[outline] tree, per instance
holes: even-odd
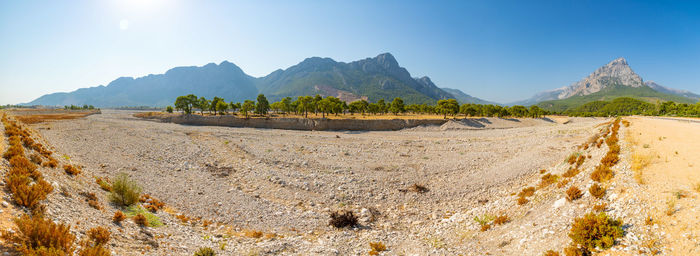
[[[225,114],[229,106],[229,104],[228,104],[222,100],[223,101],[218,101],[215,107],[216,111],[221,115]]]
[[[309,96],[299,96],[296,102],[297,102],[297,110],[304,113],[305,118],[308,118],[308,113],[311,107],[313,101],[313,97]]]
[[[404,103],[402,99],[398,97],[395,97],[391,103],[390,111],[394,114],[403,113],[406,111]]]
[[[542,114],[542,109],[535,105],[531,105],[529,109],[529,113],[532,118],[539,118]]]
[[[177,109],[181,110],[186,114],[191,114],[193,106],[195,105],[198,100],[196,95],[190,94],[186,96],[181,96],[177,97],[175,102],[174,104]]]
[[[281,100],[282,109],[283,113],[288,113],[293,111],[292,105],[291,104],[292,100],[291,97],[286,97]]]
[[[200,109],[200,112],[202,115],[204,110],[209,110],[211,105],[209,100],[208,100],[204,97],[200,97],[197,103],[197,105],[196,107]]]
[[[319,102],[323,99],[319,94],[316,94],[313,98],[311,104],[312,111],[314,111],[314,114],[317,114],[318,110],[319,110],[318,107]]]
[[[439,100],[438,103],[438,109],[439,113],[443,114],[445,119],[447,115],[448,114],[455,116],[459,111],[459,106],[458,102],[454,99],[449,99],[445,100]]]
[[[463,104],[460,108],[460,113],[466,115],[464,116],[469,116],[471,117],[476,116],[479,112],[477,108],[476,109],[475,104]]]
[[[522,117],[526,117],[530,114],[529,113],[528,109],[523,106],[517,105],[515,105],[511,107],[509,111],[510,112],[512,116],[522,118]]]
[[[388,110],[387,104],[386,104],[384,99],[380,99],[376,104],[377,104],[377,112],[382,114],[386,114]]]
[[[249,112],[253,110],[255,107],[255,102],[254,102],[250,100],[245,100],[240,109],[241,109],[241,113],[242,111],[246,119],[247,118],[249,117]]]
[[[239,109],[241,109],[241,104],[240,102],[236,103],[231,102],[230,104],[229,104],[232,111],[232,112],[236,112]]]
[[[317,109],[322,112],[322,118],[325,118],[325,113],[329,112],[332,110],[333,106],[333,102],[331,101],[330,97],[327,97],[317,102]]]
[[[255,113],[262,115],[266,115],[270,108],[270,105],[267,99],[264,95],[265,94],[259,94],[257,97],[257,103],[255,107]]]
[[[173,107],[171,106],[167,106],[166,108],[166,112],[169,113],[173,113]]]
[[[361,113],[364,115],[367,110],[369,103],[365,100],[358,100],[351,102],[349,105],[349,109],[350,113]]]
[[[225,103],[224,99],[219,97],[214,97],[211,101],[209,107],[210,112],[215,112],[217,111],[217,107],[219,104],[219,102],[223,102]]]

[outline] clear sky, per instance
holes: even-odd
[[[0,1],[0,104],[27,102],[44,94],[106,84],[121,76],[140,76],[163,73],[174,66],[197,66],[227,60],[236,64],[252,76],[263,76],[279,68],[286,68],[314,55],[347,62],[390,52],[414,77],[428,75],[438,86],[457,88],[473,96],[500,102],[509,102],[527,98],[538,92],[568,85],[586,76],[597,68],[618,57],[625,57],[633,69],[644,78],[669,87],[700,92],[700,3],[689,1],[496,1],[358,1],[200,1],[134,0],[34,1]]]

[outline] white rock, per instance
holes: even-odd
[[[9,205],[6,201],[2,201],[1,205],[6,208],[10,206]]]
[[[566,203],[566,199],[565,198],[561,198],[554,202],[554,203],[552,207],[556,209],[562,206]]]

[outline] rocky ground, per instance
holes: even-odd
[[[382,255],[540,255],[549,249],[561,251],[570,241],[567,234],[573,219],[590,211],[593,205],[606,201],[608,213],[626,222],[626,235],[608,253],[633,255],[645,252],[642,243],[659,227],[644,225],[644,211],[649,208],[640,201],[629,165],[629,156],[623,148],[621,163],[615,166],[616,176],[608,185],[608,193],[602,200],[589,196],[590,174],[607,150],[606,145],[584,149],[578,147],[601,130],[609,119],[574,118],[563,121],[487,119],[491,125],[480,129],[454,122],[438,127],[422,127],[391,132],[319,132],[176,125],[134,118],[129,111],[105,111],[82,119],[41,123],[32,126],[52,149],[59,162],[83,166],[83,173],[76,177],[67,176],[61,169],[43,169],[47,179],[60,189],[48,197],[47,215],[55,220],[72,224],[79,237],[94,226],[108,226],[114,235],[110,247],[114,255],[191,255],[198,247],[211,247],[222,255],[367,255],[370,242],[382,242],[388,248]],[[166,209],[157,213],[164,225],[159,227],[140,228],[130,220],[116,226],[110,219],[117,207],[108,203],[107,195],[95,182],[95,177],[110,178],[121,172],[126,173],[141,184],[145,192],[166,203]],[[529,203],[518,206],[515,194],[525,187],[539,185],[542,168],[548,173],[560,175],[570,167],[565,158],[575,152],[588,156],[580,168],[582,172],[561,188],[554,185],[537,190]],[[338,230],[328,225],[330,211],[350,210],[360,217],[360,226]],[[510,222],[483,232],[473,218],[486,215],[509,215]],[[96,192],[103,207],[100,211],[89,206],[79,192]],[[584,192],[583,198],[569,203],[563,192],[571,186],[579,186]],[[202,219],[184,224],[176,215]],[[414,184],[427,188],[426,192],[416,192]],[[214,224],[203,225],[204,219]],[[620,137],[626,136],[622,127]]]

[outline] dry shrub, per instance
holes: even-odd
[[[85,200],[88,204],[90,206],[98,210],[101,210],[102,208],[100,203],[99,202],[98,198],[95,193],[89,192],[80,192],[79,194],[86,198],[85,199]]]
[[[58,166],[58,162],[57,160],[53,158],[49,158],[49,160],[48,161],[43,163],[42,166],[53,168],[56,168]]]
[[[37,165],[41,165],[42,163],[42,159],[40,155],[35,153],[31,155],[30,154],[30,158],[31,162]]]
[[[379,252],[386,251],[387,249],[383,242],[370,242],[369,244],[371,249],[369,253],[369,255],[379,255]]]
[[[16,227],[14,232],[2,231],[2,238],[10,244],[14,244],[14,248],[23,255],[72,255],[74,248],[73,243],[75,238],[70,232],[70,227],[63,224],[57,224],[50,220],[35,216],[31,217],[25,214],[20,217],[13,220]]]
[[[593,209],[597,212],[601,212],[605,211],[607,207],[607,203],[603,203],[605,202],[598,204],[594,205]]]
[[[601,139],[596,142],[596,147],[599,148],[600,148],[604,141],[605,140],[601,138]]]
[[[587,143],[583,145],[583,150],[588,150],[589,146],[589,144]]]
[[[630,126],[630,122],[626,120],[623,120],[621,121],[622,123],[625,127],[629,127]]]
[[[530,201],[524,197],[519,197],[517,200],[517,204],[519,205],[523,205],[528,203]]]
[[[101,227],[98,227],[88,230],[87,234],[89,239],[97,246],[104,245],[108,244],[107,243],[110,239],[110,232],[107,228]]]
[[[506,223],[510,222],[510,218],[506,215],[504,214],[496,217],[493,222],[496,225],[502,225]]]
[[[37,170],[37,166],[22,155],[16,155],[18,156],[13,156],[9,161],[10,166],[14,168],[23,169],[27,171],[27,173],[31,173]]]
[[[563,179],[557,183],[557,188],[562,188],[566,186],[570,181],[572,179],[567,178],[565,179]]]
[[[600,186],[596,183],[595,183],[590,187],[589,188],[589,193],[593,196],[599,199],[603,197],[606,193],[606,188],[604,188]]]
[[[109,256],[111,255],[110,251],[103,246],[88,246],[81,249],[81,250],[78,254],[78,256]]]
[[[212,249],[208,247],[202,247],[204,248],[199,248],[197,252],[194,253],[194,256],[215,256],[216,254],[213,249]]]
[[[547,172],[547,170],[546,169],[542,169],[538,172],[541,174],[543,174]]]
[[[119,205],[125,206],[129,206],[137,202],[139,199],[141,191],[141,187],[134,181],[128,178],[128,175],[124,173],[121,173],[116,176],[112,185],[112,190],[110,195],[110,199],[115,203]]]
[[[559,176],[548,173],[542,176],[541,181],[539,185],[541,188],[546,187],[557,182],[559,178]]]
[[[571,186],[566,192],[566,196],[568,201],[572,201],[581,198],[583,195],[582,191],[577,187],[575,186]]]
[[[244,230],[243,234],[245,237],[252,238],[259,238],[263,237],[263,232],[255,230]]]
[[[564,252],[565,256],[591,256],[592,254],[589,250],[582,248],[579,247],[573,244],[572,244],[564,248]]]
[[[579,156],[576,161],[576,166],[577,168],[581,166],[584,162],[586,158],[584,155],[579,155]]]
[[[646,225],[650,226],[654,224],[653,219],[651,216],[647,216],[645,219],[645,225]]]
[[[562,174],[562,177],[568,178],[576,176],[579,172],[580,174],[580,170],[576,168],[571,168],[566,171],[566,172]]]
[[[613,171],[607,166],[602,164],[597,166],[595,170],[591,173],[591,179],[598,182],[606,182],[612,179],[614,175]]]
[[[139,199],[139,201],[145,204],[145,208],[152,212],[156,212],[166,206],[165,205],[162,201],[157,200],[157,199],[152,197],[148,194],[143,194]]]
[[[23,184],[19,186],[13,194],[13,198],[17,204],[27,207],[31,209],[36,207],[39,205],[40,201],[45,199],[48,194],[53,191],[53,187],[47,182],[42,179],[37,182],[31,185]]]
[[[406,189],[399,189],[400,192],[411,192],[424,193],[429,191],[430,190],[426,187],[422,185],[415,183],[414,183]]]
[[[552,250],[549,250],[547,251],[542,255],[547,256],[560,256],[560,253],[556,251]]]
[[[527,188],[523,188],[518,194],[519,197],[529,197],[534,195],[536,189],[533,187],[525,187]]]
[[[333,226],[337,228],[350,227],[357,225],[357,218],[353,213],[352,211],[347,211],[343,212],[335,212],[331,213],[330,218],[329,225]]]
[[[144,215],[140,214],[137,214],[132,218],[136,224],[138,224],[140,226],[148,226],[149,224],[147,219]]]
[[[601,164],[610,167],[616,165],[619,160],[619,155],[610,151],[601,159]]]
[[[70,175],[76,175],[81,173],[81,170],[78,168],[71,165],[64,165],[63,168],[66,173]]]
[[[111,185],[106,181],[99,177],[96,178],[96,183],[99,185],[102,190],[109,192],[111,192]]]
[[[112,219],[112,221],[118,224],[122,222],[122,221],[126,219],[126,215],[121,211],[117,210],[119,211],[116,211]]]
[[[575,219],[568,236],[571,238],[573,243],[589,251],[596,248],[607,249],[613,246],[616,239],[623,237],[622,223],[621,221],[610,218],[604,213],[587,213],[584,217]]]
[[[190,218],[182,214],[178,215],[175,217],[180,220],[182,223],[186,223],[191,220],[190,219]]]
[[[491,227],[491,225],[489,224],[483,224],[485,225],[481,225],[480,230],[480,231],[484,232],[490,229]]]
[[[666,215],[668,216],[672,216],[676,211],[676,199],[673,198],[667,201],[667,206],[665,212]]]
[[[575,153],[571,154],[567,159],[567,162],[571,165],[572,165],[576,162],[577,158],[577,154]]]

